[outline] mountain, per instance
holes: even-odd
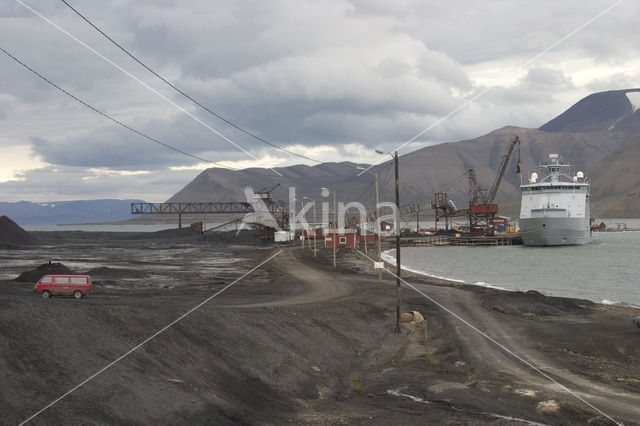
[[[547,159],[549,153],[558,153],[563,158],[572,162],[576,169],[588,172],[593,165],[624,146],[627,140],[626,132],[561,133],[514,127],[505,127],[478,138],[428,147],[400,156],[399,160],[400,176],[401,204],[432,200],[436,191],[448,192],[460,208],[466,204],[468,195],[468,181],[465,174],[470,168],[474,169],[481,185],[487,188],[491,186],[502,158],[513,135],[518,135],[522,142],[520,155],[523,173],[533,171],[539,162]],[[167,201],[174,202],[201,201],[244,201],[244,186],[252,186],[255,190],[281,184],[272,194],[274,199],[288,200],[287,188],[295,187],[297,198],[307,197],[325,201],[320,194],[322,186],[336,191],[339,202],[360,201],[370,207],[375,199],[371,175],[367,174],[357,177],[356,162],[322,164],[315,166],[294,166],[276,169],[284,176],[279,176],[267,169],[250,169],[236,172],[217,168],[207,169]],[[514,173],[517,153],[514,152],[495,200],[500,201],[513,201],[519,197],[519,188],[521,176]],[[374,167],[370,171],[379,175],[381,200],[394,201],[393,164],[391,160]],[[509,214],[518,214],[513,210]]]
[[[468,170],[473,168],[482,187],[490,188],[512,136],[517,134],[521,141],[520,155],[522,175],[515,174],[516,151],[512,156],[496,198],[502,213],[517,217],[519,208],[519,184],[551,153],[557,153],[574,167],[574,171],[583,170],[592,181],[592,213],[598,217],[638,217],[640,209],[640,177],[636,166],[640,161],[640,88],[592,94],[581,100],[557,117],[537,129],[507,126],[474,139],[429,146],[399,157],[401,204],[431,201],[436,192],[447,192],[460,209],[468,204]],[[250,186],[255,190],[275,188],[272,193],[272,199],[289,201],[289,188],[294,188],[297,200],[314,199],[319,202],[331,202],[333,197],[323,198],[321,188],[325,187],[336,192],[338,201],[348,202],[357,201],[372,209],[375,199],[372,172],[380,177],[380,201],[394,201],[393,161],[388,160],[359,176],[356,167],[364,165],[355,160],[313,166],[298,165],[276,169],[282,176],[267,168],[254,168],[237,171],[212,167],[202,172],[167,201],[174,202],[245,201],[244,188]],[[41,203],[0,203],[0,215],[12,216],[20,225],[101,222],[126,220],[147,222],[166,218],[161,216],[130,218],[130,203],[142,200],[88,200]]]
[[[574,167],[574,171],[582,170],[590,177],[592,184],[592,212],[599,217],[637,217],[640,205],[640,194],[636,189],[639,183],[638,172],[634,167],[640,160],[640,88],[595,93],[581,100],[557,117],[537,129],[521,128],[508,126],[473,139],[430,146],[399,157],[401,205],[432,200],[435,192],[447,192],[460,208],[468,203],[468,181],[465,173],[473,167],[481,187],[490,188],[512,135],[518,135],[521,141],[521,162],[523,175],[514,174],[517,153],[514,152],[495,200],[501,204],[501,213],[517,216],[519,207],[519,184],[551,153],[557,153]],[[320,196],[322,186],[336,191],[339,202],[360,201],[370,208],[375,200],[371,174],[366,173],[358,177],[356,161],[308,166],[300,165],[276,169],[284,176],[278,176],[271,170],[258,168],[235,171],[216,168],[207,169],[167,201],[174,202],[199,201],[244,201],[244,186],[251,186],[255,190],[280,184],[272,193],[274,199],[288,200],[288,187],[295,187],[297,198],[308,197],[323,201],[331,201]],[[379,174],[381,201],[394,201],[393,161],[389,160],[372,168],[370,172]]]
[[[352,162],[343,162],[341,163],[325,163],[314,166],[298,165],[275,169],[284,176],[280,176],[270,169],[255,168],[239,171],[217,168],[211,168],[204,171],[167,201],[174,202],[235,201],[246,201],[244,194],[244,188],[250,186],[255,190],[268,189],[276,185],[281,184],[271,193],[274,199],[288,200],[288,187],[296,187],[299,198],[313,191],[317,193],[322,186],[332,187],[342,183],[345,179],[353,177],[357,172],[356,167],[360,165]]]
[[[0,215],[5,215],[13,218],[19,225],[54,225],[58,224],[108,222],[122,220],[130,218],[130,203],[139,202],[143,200],[123,200],[104,199],[100,200],[84,200],[37,203],[22,201],[15,203],[0,202]]]
[[[557,117],[540,127],[540,130],[551,132],[560,132],[575,133],[621,131],[631,136],[640,133],[640,89],[627,89],[595,93],[584,98]]]
[[[598,162],[590,171],[594,177],[592,185],[592,208],[597,211],[606,211],[606,217],[640,217],[640,175],[638,166],[640,159],[640,135],[638,135],[617,151]]]

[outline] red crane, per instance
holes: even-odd
[[[503,157],[499,170],[489,192],[479,186],[475,173],[473,169],[469,169],[469,213],[470,231],[479,233],[481,228],[486,236],[493,234],[493,219],[498,212],[498,205],[493,203],[512,153],[517,144],[518,159],[516,169],[516,173],[520,173],[520,141],[519,137],[514,135],[511,139],[506,153]]]

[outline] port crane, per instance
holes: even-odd
[[[278,183],[271,187],[265,187],[259,190],[254,192],[254,198],[259,198],[265,200],[272,201],[271,198],[271,194],[276,188],[280,186],[280,183]]]
[[[498,205],[493,203],[495,197],[499,188],[511,156],[515,147],[518,154],[516,173],[520,173],[520,141],[519,137],[514,135],[509,144],[506,153],[503,157],[495,179],[489,191],[480,187],[474,169],[469,169],[469,207],[468,211],[470,230],[471,233],[479,233],[481,229],[485,235],[493,235],[493,219],[498,212]]]

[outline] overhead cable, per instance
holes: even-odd
[[[259,161],[254,155],[194,115],[178,104],[162,94],[158,91],[114,62],[55,23],[20,0],[15,1],[49,24],[64,34],[89,50],[93,53],[131,78],[147,89],[155,94],[209,130],[245,153],[253,159]],[[279,176],[283,175],[273,168],[268,168]]]
[[[204,162],[214,164],[227,169],[237,171],[237,169],[206,159],[194,154],[189,153],[173,146],[160,141],[142,132],[137,130],[126,124],[112,117],[104,112],[82,100],[55,83],[37,71],[26,64],[0,46],[1,51],[35,75],[57,89],[73,99],[107,119],[153,142],[177,152]]]
[[[233,127],[251,137],[263,143],[273,147],[279,150],[295,156],[321,164],[324,162],[282,147],[263,138],[247,130],[215,112],[203,104],[181,89],[176,86],[140,60],[93,23],[65,0],[59,0],[63,3],[98,32],[106,38],[123,52],[140,65],[173,89],[195,104],[214,116]]]

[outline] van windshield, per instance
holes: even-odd
[[[52,279],[52,277],[48,276],[41,278],[40,282],[43,283],[51,283]]]

